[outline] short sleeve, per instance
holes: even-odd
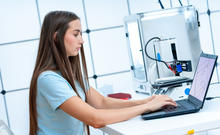
[[[48,101],[48,104],[53,108],[51,109],[55,110],[63,103],[68,99],[73,96],[77,96],[77,95],[70,85],[63,77],[56,73],[52,71],[46,71],[42,73],[41,73],[39,77],[38,78],[37,85],[38,93],[43,95],[42,96]]]

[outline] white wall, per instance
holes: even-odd
[[[90,82],[92,86],[98,89],[106,85],[112,85],[113,88],[121,91],[131,89],[131,77],[129,71],[128,57],[126,45],[126,41],[123,26],[123,18],[128,15],[140,12],[159,10],[160,6],[157,0],[71,0],[21,0],[17,1],[13,0],[0,0],[0,57],[0,93],[0,119],[4,120],[6,123],[16,135],[28,135],[28,129],[29,118],[28,109],[28,102],[29,86],[32,73],[38,48],[39,36],[41,25],[45,15],[50,11],[55,10],[65,10],[74,12],[80,16],[82,23],[83,31],[83,35],[85,42],[85,48],[89,74],[90,78]],[[200,31],[201,45],[204,52],[220,55],[220,39],[219,41],[220,30],[220,0],[181,0],[184,5],[192,4],[199,10],[201,24]],[[172,4],[169,0],[161,0],[163,3],[165,8],[175,7],[179,6],[178,0],[173,0]],[[213,77],[215,82],[219,81],[218,73],[216,69]],[[92,129],[92,134],[103,134],[98,130]],[[88,28],[91,32],[89,33],[85,32]],[[211,14],[207,14],[208,9],[210,10]],[[98,78],[94,79],[94,75],[98,76]]]

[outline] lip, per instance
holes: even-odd
[[[77,50],[78,51],[79,51],[81,47],[79,47],[75,49]]]

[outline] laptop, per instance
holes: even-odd
[[[208,89],[216,63],[218,56],[209,54],[206,54],[202,52],[199,59],[198,64],[196,69],[191,87],[191,89],[188,98],[186,99],[176,101],[177,105],[176,107],[174,106],[168,106],[163,108],[163,109],[153,112],[144,113],[141,115],[144,120],[146,120],[160,118],[173,116],[187,114],[197,112],[201,109],[202,109],[206,96]]]

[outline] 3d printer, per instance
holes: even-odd
[[[133,86],[134,90],[147,93],[151,95],[153,92],[152,86],[154,88],[158,88],[161,86],[168,86],[173,84],[177,84],[183,82],[192,81],[192,80],[201,50],[199,39],[199,34],[198,30],[199,24],[198,14],[193,6],[188,6],[186,7],[181,7],[151,12],[144,13],[140,13],[128,16],[124,18],[125,26],[125,34],[127,39],[130,62],[131,71],[133,79]]]

